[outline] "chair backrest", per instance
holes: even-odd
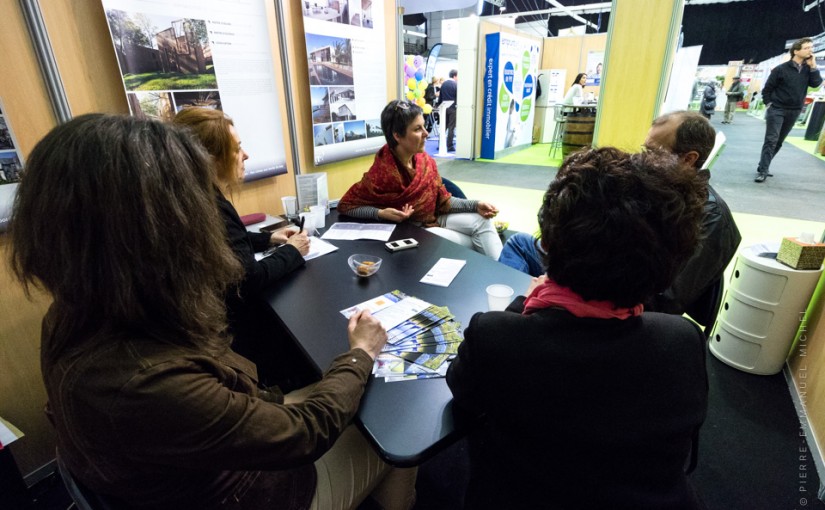
[[[695,302],[690,304],[686,312],[692,319],[704,327],[705,336],[708,338],[718,315],[723,296],[724,286],[724,282],[722,276],[717,281],[710,285],[700,296]]]
[[[453,182],[446,178],[442,177],[442,182],[447,190],[453,197],[463,199],[467,198],[461,189]]]
[[[702,167],[702,170],[711,170],[713,165],[715,164],[718,158],[726,146],[726,137],[724,133],[720,131],[717,131],[714,146],[711,152]]]
[[[79,510],[114,510],[118,506],[84,486],[77,480],[73,476],[58,453],[56,453],[56,460],[59,473],[63,481],[68,493]]]
[[[559,122],[561,122],[565,120],[564,111],[564,105],[562,104],[558,104],[554,105],[554,121],[558,123]]]

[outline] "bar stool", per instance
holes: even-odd
[[[549,155],[553,159],[554,155],[562,146],[563,141],[564,125],[566,121],[566,117],[564,114],[564,105],[560,104],[556,104],[554,107],[554,121],[555,125]]]

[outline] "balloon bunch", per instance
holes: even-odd
[[[426,103],[424,95],[428,85],[425,79],[425,63],[424,58],[418,55],[417,56],[407,55],[404,67],[404,78],[406,85],[406,91],[405,93],[406,99],[416,104],[422,108],[425,114],[432,113],[432,106]]]

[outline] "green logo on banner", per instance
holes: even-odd
[[[524,78],[529,72],[531,65],[531,56],[529,51],[525,51],[523,55],[522,68],[522,78]]]
[[[528,98],[529,99],[524,99],[521,105],[520,116],[522,121],[526,121],[530,113],[532,100]]]
[[[504,86],[502,85],[499,92],[499,106],[502,112],[505,113],[508,111],[511,98],[510,94]]]

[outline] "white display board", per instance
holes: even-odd
[[[314,163],[320,165],[375,153],[386,142],[380,126],[380,114],[388,101],[387,94],[386,33],[383,2],[362,2],[358,0],[314,0],[297,2],[302,6],[309,77],[309,93],[312,111]]]
[[[656,116],[671,112],[688,109],[692,99],[694,82],[701,54],[702,46],[680,47],[675,55],[668,82],[668,86],[664,102]]]
[[[178,0],[169,3],[152,0],[102,0],[132,115],[143,115],[169,121],[182,107],[193,106],[220,109],[232,117],[249,159],[245,162],[245,181],[286,173],[286,155],[277,90],[281,80],[275,76],[264,2],[217,0]]]

